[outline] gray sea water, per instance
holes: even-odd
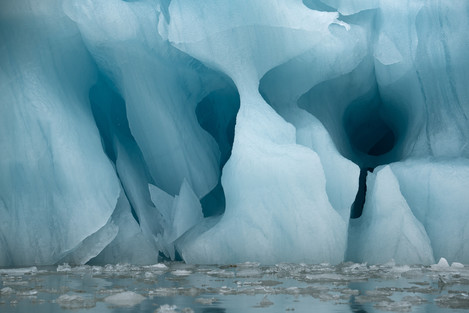
[[[469,266],[460,264],[424,266],[399,266],[392,263],[371,266],[364,264],[346,263],[335,266],[327,264],[312,265],[304,264],[281,264],[266,266],[255,263],[247,263],[225,266],[189,265],[182,263],[175,262],[146,266],[124,265],[88,266],[71,267],[66,264],[53,267],[36,267],[12,269],[0,269],[0,313],[19,312],[150,312],[161,313],[184,312],[216,313],[235,312],[362,312],[464,312],[469,310]]]

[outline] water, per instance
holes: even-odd
[[[283,264],[265,266],[254,263],[246,263],[228,266],[198,266],[175,262],[148,266],[120,265],[70,267],[66,264],[55,267],[12,269],[0,269],[0,313],[15,312],[146,312],[166,313],[179,312],[190,313],[257,312],[443,312],[462,312],[469,309],[469,266],[455,264],[450,267],[443,264],[430,266],[397,266],[392,263],[374,266],[363,264],[347,263],[336,266],[327,265]]]

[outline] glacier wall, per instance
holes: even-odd
[[[276,262],[337,263],[348,261],[379,263],[386,262],[432,264],[441,257],[469,264],[469,118],[469,37],[469,3],[465,0],[428,1],[354,0],[205,0],[53,0],[47,1],[17,0],[0,3],[0,266],[67,263],[80,264],[127,263],[146,264],[169,258],[194,263]]]

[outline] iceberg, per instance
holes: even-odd
[[[346,261],[375,263],[430,264],[442,259],[454,264],[469,263],[469,200],[465,190],[469,183],[469,76],[468,1],[461,1],[319,0],[200,0],[53,0],[49,1],[17,0],[0,4],[0,267],[60,264],[96,264],[113,263],[152,264],[169,259],[208,264],[303,262],[336,264]]]

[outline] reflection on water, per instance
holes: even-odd
[[[224,308],[203,308],[202,311],[202,313],[225,313],[226,311],[226,309]]]
[[[149,266],[119,265],[71,267],[65,264],[57,267],[10,269],[0,269],[0,312],[85,312],[118,312],[193,313],[268,312],[354,312],[359,313],[386,312],[436,312],[441,310],[459,312],[463,309],[469,309],[469,267],[458,264],[451,266],[397,266],[391,263],[377,266],[349,263],[332,266],[328,264],[313,265],[299,264],[280,264],[272,266],[263,266],[256,263],[246,263],[228,266],[198,266],[176,262]]]
[[[354,303],[350,303],[350,306],[351,312],[358,313],[367,313],[367,312],[363,307],[362,305]]]

